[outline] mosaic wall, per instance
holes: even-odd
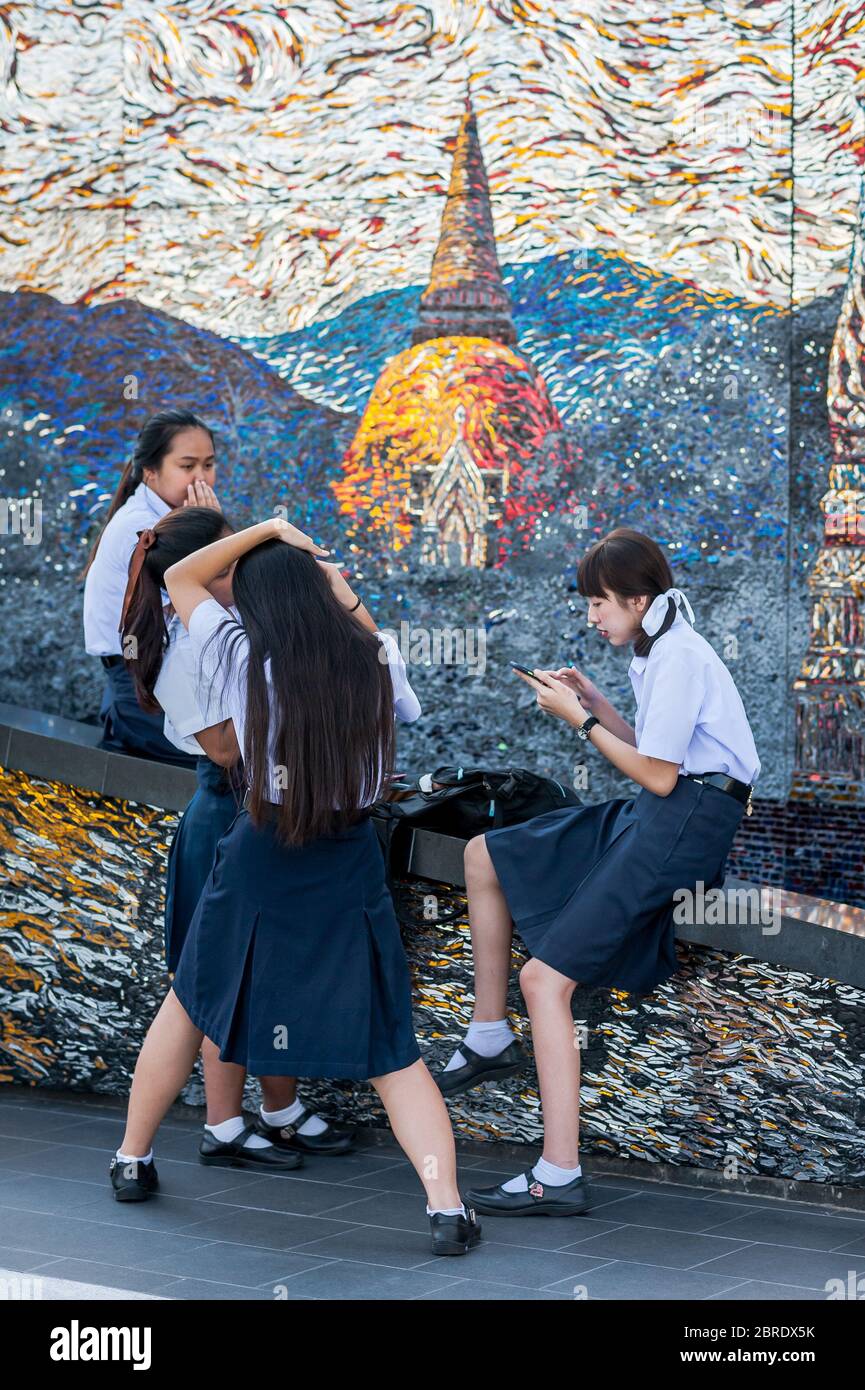
[[[649,997],[580,989],[574,999],[574,1017],[585,1030],[581,1108],[584,1152],[787,1178],[858,1185],[865,1182],[865,992],[731,954],[679,944],[679,973]],[[0,1080],[125,1095],[141,1040],[168,984],[163,969],[161,931],[165,858],[177,816],[130,802],[110,800],[6,770],[0,777],[0,850],[10,872],[0,896],[0,977],[5,982],[0,1025]],[[439,926],[424,920],[420,902],[406,901],[404,938],[413,977],[417,1034],[425,1060],[437,1070],[463,1037],[471,1012],[471,953],[464,899],[451,892],[442,894]],[[537,1142],[542,1132],[536,1076],[534,1071],[448,1102],[456,1130],[472,1139]],[[301,1094],[324,1110],[366,1125],[384,1123],[377,1097],[366,1084],[303,1082]],[[515,974],[508,1006],[514,1026],[526,1035],[527,1023]],[[200,1077],[194,1077],[182,1097],[195,1105],[203,1099]]]
[[[403,736],[404,765],[417,770],[446,761],[518,763],[563,779],[574,776],[573,745],[509,673],[508,661],[583,666],[625,714],[633,710],[625,660],[588,633],[574,582],[579,553],[613,524],[637,525],[665,544],[703,631],[730,665],[745,699],[764,767],[757,791],[776,822],[789,801],[820,801],[833,836],[854,852],[857,832],[849,807],[865,805],[865,450],[862,53],[865,3],[683,0],[668,14],[643,0],[611,0],[596,12],[571,0],[304,0],[303,4],[70,0],[61,7],[14,0],[0,11],[0,300],[0,589],[8,609],[0,658],[0,700],[93,720],[102,672],[82,651],[80,565],[143,419],[165,404],[194,407],[216,430],[219,494],[236,522],[262,517],[279,504],[352,563],[359,588],[382,624],[408,635],[455,630],[484,637],[483,660],[412,662],[424,714]],[[592,758],[585,786],[591,800],[622,793],[628,783]],[[24,544],[16,501],[42,503],[40,543]],[[795,843],[779,840],[768,873],[780,883],[797,867]],[[849,877],[814,874],[810,891],[865,894]]]

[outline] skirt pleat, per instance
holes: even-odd
[[[221,1060],[241,1064],[254,1074],[366,1079],[409,1067],[421,1057],[413,1029],[410,975],[387,884],[381,850],[369,817],[335,836],[324,836],[306,846],[285,848],[277,843],[272,822],[255,828],[247,811],[241,811],[218,846],[215,861],[192,920],[174,981],[174,992],[194,1023],[219,1047]]]

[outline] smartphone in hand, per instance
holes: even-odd
[[[519,672],[532,678],[536,678],[534,671],[523,666],[515,662],[511,661],[510,664],[512,668]]]

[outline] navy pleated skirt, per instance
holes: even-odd
[[[635,798],[611,800],[597,805],[551,811],[516,826],[489,831],[484,838],[516,928],[532,955],[579,984],[648,994],[676,971],[673,893],[680,889],[721,887],[729,850],[744,813],[744,805],[720,789],[681,777],[666,798],[642,788]]]
[[[174,979],[174,992],[194,1024],[219,1047],[220,1060],[244,1065],[251,1074],[361,1079],[385,1075],[412,1065],[421,1056],[413,1029],[410,976],[375,831],[368,814],[355,826],[302,847],[286,847],[277,842],[273,820],[255,828],[248,811],[242,809],[218,844],[215,861],[194,914]]]
[[[227,831],[239,810],[239,792],[234,791],[230,773],[207,758],[200,757],[196,766],[198,787],[181,818],[169,849],[164,925],[165,953],[168,972],[175,972],[192,917],[213,865],[217,843]]]

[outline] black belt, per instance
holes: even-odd
[[[751,799],[752,786],[742,782],[726,774],[718,772],[706,772],[697,774],[682,774],[687,778],[696,782],[709,784],[733,796],[748,807]]]
[[[99,657],[104,668],[110,668],[115,666],[124,664],[124,658],[118,654],[106,656]]]

